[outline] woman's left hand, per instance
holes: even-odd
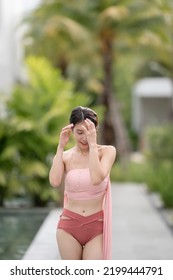
[[[97,136],[96,129],[94,123],[88,119],[85,119],[85,122],[86,126],[83,126],[86,136],[87,140],[89,146],[96,144],[96,140]]]

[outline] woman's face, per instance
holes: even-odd
[[[88,149],[89,145],[88,147],[88,144],[85,132],[83,127],[84,125],[87,129],[85,122],[83,121],[81,122],[76,124],[74,127],[73,131],[74,137],[76,141],[76,142],[80,149]]]

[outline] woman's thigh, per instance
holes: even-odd
[[[57,236],[57,241],[61,257],[64,260],[81,260],[82,258],[82,252],[83,248],[82,246],[72,235],[65,231],[61,229],[57,229],[56,238]]]
[[[99,260],[103,259],[103,234],[100,234],[98,235],[88,242],[85,245],[83,249],[82,259],[85,260]]]

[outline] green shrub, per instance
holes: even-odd
[[[146,156],[149,163],[148,165],[148,169],[146,178],[146,182],[150,190],[153,191],[159,192],[164,203],[166,207],[173,207],[173,149],[173,125],[167,125],[163,127],[152,128],[148,128],[146,136],[147,142]]]
[[[87,106],[89,99],[85,94],[79,94],[75,93],[73,84],[63,78],[58,70],[53,68],[47,60],[43,58],[28,57],[26,62],[28,74],[28,81],[25,85],[20,84],[15,87],[7,103],[7,114],[6,118],[0,121],[0,150],[1,154],[0,161],[0,184],[1,206],[7,195],[17,195],[22,194],[31,197],[34,205],[39,206],[44,206],[50,200],[58,201],[59,197],[58,192],[53,191],[49,184],[48,177],[52,157],[55,153],[58,142],[58,138],[61,128],[67,124],[69,113],[72,108],[80,104]]]
[[[148,175],[146,178],[146,182],[148,186],[151,191],[155,191],[159,193],[164,203],[165,207],[173,207],[173,174],[172,169],[173,171],[173,166],[172,162],[168,161],[166,163],[166,161],[161,164],[156,166],[151,165],[150,168],[150,174],[149,172],[147,173]]]
[[[146,135],[145,135],[147,146],[146,150],[145,151],[147,158],[153,162],[153,164],[156,164],[164,160],[168,160],[173,161],[173,125],[172,125],[166,124],[168,125],[157,127],[151,127],[146,130]]]
[[[145,182],[146,172],[146,165],[144,161],[144,163],[140,163],[130,162],[125,166],[118,161],[114,163],[114,165],[111,172],[111,180],[115,182],[135,182],[140,183]]]

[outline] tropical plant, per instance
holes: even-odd
[[[14,160],[16,157],[16,149],[10,138],[11,131],[10,126],[7,120],[1,118],[0,123],[0,206],[3,206],[5,198],[9,197],[15,193],[16,189],[18,186],[16,185],[15,174],[15,168],[12,172],[13,167],[15,163]],[[12,179],[13,176],[13,181]]]
[[[64,80],[58,70],[53,68],[47,60],[43,58],[28,57],[26,62],[28,79],[27,84],[21,85],[17,85],[9,99],[7,105],[7,115],[6,119],[7,127],[2,127],[1,131],[8,130],[2,133],[1,141],[5,146],[1,145],[1,160],[0,165],[3,166],[3,159],[7,161],[10,165],[0,169],[0,174],[1,190],[10,188],[12,190],[14,182],[11,178],[16,178],[15,182],[18,182],[18,191],[22,189],[23,193],[29,195],[32,199],[34,205],[45,205],[51,199],[58,200],[57,193],[51,189],[48,180],[48,175],[52,157],[55,152],[58,141],[58,136],[61,128],[68,123],[68,115],[72,108],[80,104],[88,105],[88,98],[84,95],[75,93],[75,99],[73,84],[69,81]],[[8,185],[10,179],[12,185]],[[14,175],[9,176],[10,172]]]
[[[146,182],[150,190],[153,191],[159,192],[163,200],[166,207],[173,207],[173,177],[172,173],[173,165],[173,129],[172,125],[168,125],[163,127],[148,128],[146,140],[147,142],[146,154],[148,163],[148,170],[146,178]]]
[[[164,76],[168,77],[172,79],[173,77],[173,66],[172,57],[173,53],[172,49],[173,41],[173,9],[172,0],[155,0],[153,4],[155,5],[155,12],[161,16],[162,20],[161,24],[157,24],[154,29],[154,34],[149,30],[145,30],[145,32],[140,36],[139,41],[139,45],[138,43],[140,49],[139,54],[142,58],[140,61],[137,76],[138,79],[144,76]]]
[[[171,124],[167,124],[167,125],[155,127],[149,127],[146,131],[146,145],[145,152],[149,160],[155,165],[159,164],[163,161],[169,161],[173,162],[173,148],[172,150],[173,144],[173,128]]]
[[[116,63],[121,55],[125,56],[128,50],[134,53],[138,50],[138,46],[145,34],[149,34],[154,37],[155,31],[159,29],[163,20],[162,14],[158,7],[159,3],[157,0],[152,1],[116,0],[111,0],[81,1],[83,2],[75,1],[70,2],[60,0],[56,1],[50,1],[44,0],[38,9],[35,10],[28,18],[30,28],[25,37],[30,43],[27,48],[30,52],[42,53],[48,57],[56,65],[61,65],[62,71],[67,76],[74,79],[78,87],[85,86],[88,92],[93,92],[97,93],[98,99],[94,96],[93,101],[101,100],[106,109],[102,127],[102,136],[103,142],[113,144],[117,146],[118,152],[122,155],[127,153],[129,149],[129,144],[128,137],[120,112],[120,108],[115,85],[117,70]]]

